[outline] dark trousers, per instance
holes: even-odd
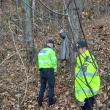
[[[93,106],[95,99],[94,97],[89,97],[91,98],[87,98],[86,97],[84,106],[80,107],[83,109],[81,110],[93,110]]]
[[[48,97],[49,95],[48,102],[49,106],[53,104],[54,91],[55,79],[54,73],[54,69],[50,68],[46,69],[40,69],[40,81],[41,85],[38,98],[38,101],[42,103],[44,95],[44,94],[46,87],[47,81],[48,83],[49,90],[48,93]]]

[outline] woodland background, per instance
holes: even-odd
[[[69,23],[67,17],[61,15],[48,10],[39,0],[0,0],[0,110],[38,110],[37,101],[36,103],[36,98],[38,94],[40,84],[39,81],[39,73],[37,69],[35,73],[32,72],[32,67],[34,64],[34,58],[37,53],[44,45],[46,40],[51,36],[55,39],[55,48],[59,58],[60,50],[60,46],[62,41],[59,36],[59,32],[62,26],[66,32],[69,32]],[[77,0],[78,8],[79,13],[80,11],[80,18],[86,39],[90,48],[93,52],[97,59],[100,68],[99,73],[102,79],[102,84],[100,92],[97,101],[99,110],[110,110],[110,0]],[[73,90],[72,83],[71,75],[75,73],[71,73],[71,57],[70,60],[62,62],[59,60],[59,65],[58,72],[56,78],[55,96],[57,100],[56,104],[49,108],[46,105],[48,93],[45,94],[43,106],[43,110],[78,110],[78,105],[76,105],[72,90]],[[51,9],[59,13],[64,14],[65,7],[64,2],[65,0],[42,0],[43,3]],[[72,25],[77,25],[78,21],[76,11],[77,10],[72,8],[74,8],[74,2],[71,0],[66,0],[66,5],[70,11],[70,17],[72,21]],[[83,38],[81,31],[78,26],[78,29],[73,29],[76,37],[79,36]],[[70,34],[70,39],[74,39],[72,37]],[[93,109],[95,110],[95,105]],[[73,11],[73,15],[71,14]]]

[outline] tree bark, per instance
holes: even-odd
[[[72,85],[73,88],[75,81],[74,83],[75,79],[74,81],[75,77],[75,72],[74,74],[75,66],[76,61],[75,63],[76,55],[75,48],[74,48],[77,42],[80,38],[81,34],[81,31],[79,21],[78,14],[76,9],[81,13],[84,7],[83,8],[84,4],[84,0],[80,1],[82,0],[75,0],[76,1],[77,8],[76,7],[74,2],[75,1],[73,0],[69,7],[68,12],[67,10],[68,15],[69,27],[68,29],[70,30],[68,30],[70,38],[69,36],[69,38],[71,41],[71,59],[70,57],[71,61],[70,60],[71,64],[71,71],[73,83],[73,87]],[[75,87],[73,90],[73,93],[75,93]]]
[[[33,24],[34,22],[35,10],[35,0],[32,0],[32,12]]]
[[[28,63],[29,66],[33,64],[33,59],[34,51],[34,47],[32,33],[32,21],[31,17],[32,15],[29,5],[30,5],[29,0],[24,0],[22,1],[24,12],[24,41],[26,45],[27,51],[28,61],[27,65]]]

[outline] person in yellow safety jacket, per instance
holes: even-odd
[[[85,41],[81,40],[79,41],[78,41],[76,45],[79,52],[79,56],[77,56],[75,68],[75,96],[77,100],[80,104],[81,109],[84,110],[93,110],[93,106],[95,99],[95,98],[99,91],[100,87],[100,77],[98,73],[98,65],[94,56],[92,55],[91,54],[87,49],[87,43]]]
[[[49,91],[48,100],[48,106],[50,106],[54,104],[55,103],[54,92],[55,78],[55,74],[57,71],[57,59],[56,54],[53,48],[54,48],[54,41],[51,39],[47,41],[46,46],[46,47],[41,50],[40,51],[38,54],[38,65],[40,72],[40,82],[41,84],[38,98],[37,101],[38,99],[38,104],[41,108],[42,105],[44,94],[46,87],[46,83],[48,82]]]

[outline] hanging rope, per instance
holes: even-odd
[[[86,42],[87,44],[87,42],[84,32],[80,18],[80,16],[77,6],[76,1],[74,0],[76,5],[75,4],[76,8],[76,9],[78,17],[81,30],[83,35]],[[53,11],[54,14],[58,15],[62,13],[57,14],[59,13],[57,12],[56,12],[53,10],[51,10],[49,7],[48,11],[50,9],[52,13]],[[72,0],[70,0],[68,4],[66,9],[65,9],[67,12],[67,8],[68,9],[70,5]],[[54,20],[56,19],[50,17],[44,16],[46,18]],[[64,30],[62,26],[57,22],[57,24],[58,24],[60,28]],[[68,16],[69,15],[65,14],[60,16],[66,16],[64,15]],[[33,9],[30,5],[26,4],[32,9]],[[36,18],[38,17],[35,15],[33,15],[37,17]],[[93,58],[92,60],[94,61]],[[40,0],[40,1],[41,1],[42,0]],[[45,5],[45,4],[44,3],[44,5]],[[54,13],[54,12],[55,12],[56,13]],[[73,36],[73,33],[72,34]],[[71,41],[71,40],[70,39],[70,41]],[[76,43],[75,42],[75,44],[76,44]],[[91,56],[91,58],[92,58],[92,57]],[[94,62],[94,64],[95,64],[95,63]]]
[[[89,49],[88,44],[83,30],[82,24],[80,18],[79,11],[78,13],[78,8],[76,2],[76,0],[74,0],[75,8],[76,6],[76,11],[77,13],[80,26],[84,39],[87,45],[88,51]],[[96,110],[98,109],[97,102],[95,98],[95,96],[92,89],[89,84],[87,80],[85,75],[84,70],[82,67],[82,62],[80,56],[79,58],[81,65],[81,66],[85,80],[87,84],[90,89],[91,93],[92,93],[96,103]],[[97,70],[98,69],[94,60],[93,56],[92,56],[90,51],[89,51],[91,58],[96,69]],[[92,77],[90,83],[94,77],[96,73],[94,73],[94,75]]]
[[[80,26],[85,42],[88,44],[84,33],[84,34],[83,27],[82,27],[82,24],[80,19],[80,16],[78,11],[77,4],[76,4],[76,1],[74,0],[75,6],[76,7],[77,15],[78,15],[79,22]],[[49,7],[46,6],[41,0],[39,0],[41,4],[43,5],[45,8],[47,8],[50,12],[53,12],[54,14],[61,15],[61,16],[65,16],[66,15],[66,16],[69,16],[66,14],[59,13],[55,11],[50,9]],[[97,69],[97,67],[91,54],[91,52],[90,53],[92,60],[95,66],[95,68]],[[71,3],[71,0],[69,1],[68,5],[65,10],[67,11],[68,8],[68,9]],[[49,18],[49,17],[45,16],[45,18],[52,19],[52,20],[55,20],[54,18]],[[57,22],[57,24],[59,25],[60,28],[64,30],[62,26],[60,26],[60,24]],[[69,23],[70,23],[70,27],[73,28],[71,27],[71,21],[69,17]],[[73,31],[72,31],[72,35],[73,35]],[[32,7],[31,7],[32,8]],[[72,29],[71,30],[72,30]],[[70,40],[71,41],[71,40]],[[76,44],[76,43],[75,43]]]
[[[73,0],[70,0],[64,11],[66,12],[68,9],[72,1]]]
[[[47,6],[40,0],[38,0],[42,5],[50,11],[54,13],[55,14],[62,16],[68,16],[65,14],[63,14],[55,11],[51,9]]]
[[[80,28],[82,32],[84,39],[87,45],[88,51],[89,49],[88,44],[86,39],[84,31],[82,25],[80,18],[80,16],[77,5],[76,0],[74,0],[74,2],[77,14],[79,22]],[[95,63],[90,51],[89,50],[90,54],[90,55],[96,69],[97,69],[96,63]]]
[[[94,93],[88,82],[84,70],[80,56],[79,56],[79,59],[81,64],[81,68],[85,79],[86,85],[89,88],[92,94],[95,99],[95,96]],[[73,34],[73,29],[72,29],[71,20],[68,11],[66,11],[67,14],[68,15],[68,20],[69,20],[70,27]],[[77,15],[78,15],[78,18],[79,18],[78,8],[77,7],[76,1],[74,0],[75,6],[76,7]],[[83,32],[83,36],[85,36],[84,32],[80,21],[80,19],[79,19],[79,22],[80,22],[80,26]],[[79,55],[79,51],[77,50],[77,47],[76,47],[76,41],[73,39],[74,40],[74,44],[75,44],[76,49]],[[96,108],[97,108],[97,102],[96,102]],[[65,4],[65,1],[64,1],[64,4]],[[66,8],[66,5],[65,5]],[[85,41],[86,41],[86,38]],[[95,101],[96,101],[96,98]],[[87,42],[86,43],[87,43]],[[80,79],[79,79],[80,80]],[[80,85],[81,86],[81,85]],[[82,88],[82,87],[81,87]]]
[[[63,16],[67,16],[68,18],[69,23],[72,33],[72,34],[74,37],[73,32],[72,25],[70,17],[68,13],[68,11],[66,11],[66,14],[59,13],[55,11],[52,10],[48,7],[40,0],[38,1],[46,8],[50,11],[54,13],[55,14]],[[82,26],[79,14],[77,6],[76,1],[74,0],[75,5],[78,17],[80,26],[81,29],[85,40],[87,43],[85,36]],[[94,94],[92,90],[87,81],[84,71],[81,60],[80,58],[81,65],[85,79],[87,86],[90,88],[91,92],[93,95],[94,97]],[[71,2],[71,0],[70,1],[68,5],[68,8],[65,4],[66,10],[68,9]],[[73,40],[76,47],[76,43],[74,39]],[[32,8],[31,6],[30,8]],[[92,58],[92,57],[91,56],[91,58]],[[94,61],[94,60],[93,59],[93,61]],[[95,64],[95,63],[94,62],[94,64]]]

